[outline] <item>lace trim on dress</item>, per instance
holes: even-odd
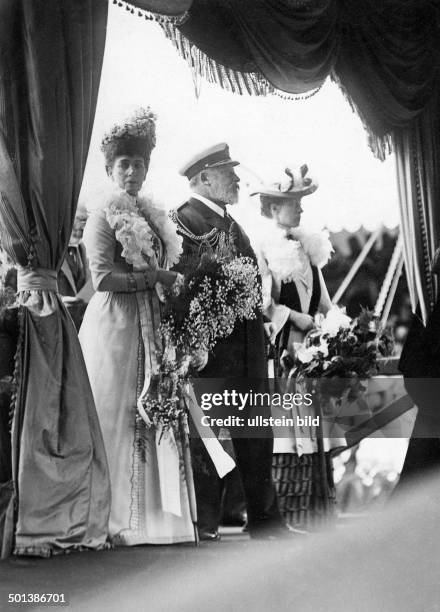
[[[178,262],[182,251],[182,238],[177,232],[177,228],[169,218],[165,210],[156,204],[148,197],[138,197],[132,196],[122,190],[117,190],[110,195],[103,207],[109,225],[115,232],[115,237],[123,247],[122,255],[128,263],[133,265],[136,270],[149,269],[157,267],[154,247],[156,234],[160,237],[165,247],[167,263],[172,266]]]
[[[261,248],[270,270],[283,282],[301,282],[304,277],[304,271],[309,261],[313,265],[320,268],[326,264],[333,250],[327,230],[316,232],[308,232],[300,227],[287,230],[271,224],[270,229],[267,225],[265,233],[260,240]]]

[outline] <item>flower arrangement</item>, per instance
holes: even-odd
[[[257,267],[251,258],[238,256],[225,257],[210,253],[204,253],[197,268],[185,276],[185,280],[179,296],[169,295],[161,328],[161,332],[164,342],[164,348],[158,382],[143,402],[145,411],[153,425],[161,425],[164,430],[176,423],[185,410],[181,390],[188,381],[192,369],[197,369],[220,339],[228,337],[232,332],[237,322],[255,318],[257,309],[261,308],[261,291]]]
[[[0,408],[9,409],[10,402],[14,391],[14,381],[13,377],[14,363],[14,355],[16,351],[19,333],[19,319],[18,308],[16,302],[15,279],[14,268],[0,265],[0,343],[2,362],[3,366],[8,365],[7,369],[9,372],[0,378]]]
[[[363,309],[359,317],[352,320],[341,310],[335,306],[324,317],[322,314],[315,317],[316,328],[308,333],[302,345],[297,352],[294,373],[299,379],[304,379],[316,387],[314,379],[319,379],[319,388],[320,396],[325,399],[332,398],[340,405],[344,397],[350,402],[356,400],[365,389],[362,380],[369,378],[378,372],[378,357],[391,355],[393,345],[392,338],[384,329],[379,320],[371,311]]]
[[[261,292],[258,280],[258,271],[253,261],[247,257],[235,257],[227,261],[210,254],[204,253],[202,257],[199,266],[187,276],[180,297],[168,300],[168,312],[165,316],[162,326],[162,333],[167,344],[172,344],[182,357],[193,356],[195,351],[211,351],[219,339],[228,337],[232,332],[237,321],[255,318],[256,309],[261,307]]]
[[[5,316],[7,318],[10,309],[16,305],[16,286],[17,282],[16,277],[17,273],[14,265],[4,250],[0,247],[0,326]]]
[[[6,310],[14,305],[16,301],[16,294],[15,290],[11,287],[6,285],[3,288],[0,282],[0,320]]]
[[[186,414],[184,404],[180,392],[180,385],[186,382],[186,378],[187,370],[183,369],[180,371],[171,360],[166,360],[162,365],[159,377],[153,379],[148,395],[143,401],[143,406],[146,411],[146,416],[149,421],[148,425],[157,428],[161,427],[162,434],[171,428],[177,428],[182,415]]]

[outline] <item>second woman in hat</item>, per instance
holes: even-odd
[[[295,353],[307,333],[314,325],[314,316],[318,313],[326,313],[332,306],[321,270],[329,259],[332,249],[327,232],[306,232],[300,225],[302,210],[302,198],[313,193],[317,188],[317,184],[309,175],[307,165],[299,167],[286,168],[284,179],[259,191],[262,215],[270,220],[262,233],[263,237],[260,241],[259,260],[262,277],[264,314],[272,323],[272,340],[274,344],[274,377],[287,378],[294,363]],[[321,521],[333,506],[334,490],[330,456],[326,453],[325,457],[319,456],[316,442],[308,431],[302,433],[297,427],[290,430],[275,431],[273,469],[273,476],[278,495],[280,510],[289,524],[308,528]],[[305,416],[298,406],[292,409],[295,422],[297,416]],[[329,474],[321,473],[324,462]]]

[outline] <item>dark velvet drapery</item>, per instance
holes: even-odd
[[[2,542],[3,555],[8,554],[14,545],[17,553],[45,555],[71,548],[96,548],[105,545],[109,504],[109,484],[105,454],[92,396],[75,328],[57,293],[56,278],[70,237],[92,129],[106,34],[107,0],[3,0],[0,6],[0,237],[2,245],[19,268],[20,337],[16,361],[17,391],[12,424],[13,496],[7,509]]]
[[[331,71],[340,46],[340,29],[338,25],[339,6],[332,0],[321,0],[317,2],[294,2],[275,0],[227,0],[223,1],[195,0],[192,4],[188,18],[179,29],[181,34],[217,63],[236,72],[253,73],[262,77],[275,88],[288,93],[300,93],[318,87]]]
[[[440,3],[423,0],[367,0],[360,2],[345,0],[341,3],[341,48],[334,67],[334,75],[363,119],[370,133],[380,137],[405,128],[422,112],[429,100],[434,89],[439,86],[439,53]]]

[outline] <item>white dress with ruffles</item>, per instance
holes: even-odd
[[[176,440],[180,459],[178,491],[169,491],[170,495],[180,495],[180,514],[163,510],[163,493],[159,476],[158,453],[154,429],[148,429],[138,417],[137,401],[143,387],[147,367],[152,373],[157,367],[157,357],[160,346],[157,333],[160,322],[160,302],[155,287],[136,292],[124,292],[124,279],[133,269],[122,256],[122,248],[109,224],[105,211],[101,208],[92,213],[87,222],[84,238],[92,279],[96,292],[89,303],[79,335],[103,435],[109,464],[112,496],[109,532],[114,543],[124,545],[149,544],[166,544],[193,541],[194,535],[179,439]],[[107,277],[106,286],[115,290],[99,291],[101,281]],[[164,266],[164,252],[159,265]]]

